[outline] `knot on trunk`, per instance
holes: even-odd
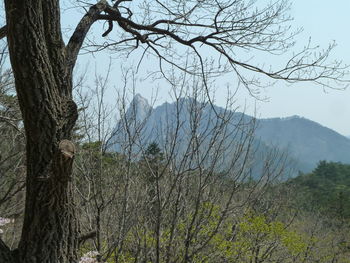
[[[56,160],[55,159],[54,166],[54,178],[59,180],[60,181],[65,183],[69,181],[71,181],[72,170],[72,166],[76,149],[75,145],[69,140],[65,139],[59,142]]]
[[[61,140],[59,144],[59,149],[60,153],[64,158],[68,160],[73,158],[76,151],[75,145],[69,140],[63,139],[65,140]]]

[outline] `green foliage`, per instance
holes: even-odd
[[[82,178],[83,185],[81,192],[91,198],[87,205],[84,199],[82,207],[89,217],[92,210],[97,215],[110,219],[101,223],[99,238],[90,243],[83,251],[98,250],[108,263],[121,262],[127,263],[136,262],[157,262],[157,253],[161,262],[223,263],[228,262],[248,263],[267,262],[321,262],[325,263],[336,262],[347,262],[348,244],[334,232],[315,232],[313,222],[303,217],[293,221],[285,209],[276,210],[266,206],[267,202],[271,205],[287,201],[283,199],[276,201],[281,198],[278,184],[267,188],[264,197],[252,205],[246,204],[238,209],[227,211],[224,204],[225,195],[223,192],[218,199],[203,198],[197,203],[191,200],[196,198],[189,190],[187,199],[180,199],[187,203],[180,209],[174,205],[176,200],[170,200],[166,206],[162,206],[162,193],[157,189],[164,189],[172,175],[171,170],[166,170],[162,152],[157,144],[151,144],[144,153],[144,157],[136,161],[129,161],[121,155],[103,153],[100,141],[82,145],[76,162],[86,173]],[[345,168],[338,164],[321,163],[312,175],[303,175],[292,182],[304,182],[313,186],[323,184],[317,180],[313,181],[314,177],[319,177],[325,180],[332,174],[334,167],[338,168],[336,177],[346,179],[343,174]],[[130,187],[130,198],[135,201],[129,203],[127,208],[123,202],[125,186]],[[190,172],[186,186],[190,190],[195,188],[195,172]],[[250,189],[248,184],[242,188],[242,194]],[[119,214],[125,209],[126,222]],[[123,230],[119,232],[119,227],[124,221]],[[114,191],[107,191],[114,185]],[[103,213],[100,207],[106,207]],[[86,188],[86,181],[91,186]],[[91,222],[98,222],[92,217]],[[307,198],[311,200],[310,191]]]
[[[234,237],[232,241],[216,238],[214,239],[216,243],[215,249],[222,252],[222,257],[226,260],[241,262],[250,262],[254,257],[254,262],[263,262],[268,258],[278,258],[281,253],[285,256],[287,262],[287,258],[291,258],[297,256],[306,251],[309,238],[293,230],[289,230],[284,223],[277,221],[270,221],[264,216],[251,213],[243,217],[237,225],[237,228],[234,233],[231,233]],[[227,225],[226,230],[233,229],[233,225]],[[229,232],[225,232],[226,236]]]
[[[299,194],[297,200],[299,206],[310,211],[317,210],[328,217],[343,220],[349,222],[350,216],[350,165],[347,165],[339,163],[321,161],[315,170],[309,174],[302,175],[290,181],[289,184],[294,185],[298,191]]]
[[[157,143],[156,142],[152,142],[152,144],[151,142],[147,148],[145,153],[147,157],[153,156],[151,157],[156,157],[161,155],[161,151]]]
[[[286,260],[283,262],[294,262],[301,255],[307,251],[308,245],[312,242],[316,242],[316,239],[289,229],[284,223],[277,221],[269,221],[265,216],[255,214],[251,212],[244,216],[239,218],[238,223],[231,220],[222,221],[222,208],[218,205],[208,202],[202,204],[197,212],[196,217],[201,220],[199,229],[195,227],[196,224],[189,226],[189,222],[192,222],[195,215],[190,213],[182,220],[176,224],[175,231],[171,229],[171,226],[164,226],[160,237],[161,245],[160,249],[161,253],[161,262],[165,262],[168,251],[172,251],[172,262],[190,262],[199,263],[222,262],[264,262],[269,259],[267,262],[278,262],[277,259],[282,255]],[[142,243],[142,250],[151,254],[156,245],[156,234],[153,230],[139,228],[129,232],[124,241],[125,245],[123,250],[119,256],[120,262],[134,262],[139,252],[137,248]],[[189,241],[194,245],[189,250],[189,261],[185,261],[185,255],[188,243],[186,240],[190,234],[193,238]],[[113,262],[114,253],[107,262]],[[172,246],[170,250],[167,250],[169,245]],[[173,231],[177,235],[170,235]],[[276,261],[270,260],[274,258]]]

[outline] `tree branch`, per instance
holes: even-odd
[[[95,238],[97,233],[95,232],[97,231],[91,231],[87,233],[82,235],[82,236],[79,237],[79,244],[81,245],[86,241],[89,239],[91,239]]]
[[[295,55],[282,68],[267,67],[243,60],[236,56],[236,51],[242,49],[263,52],[277,56],[286,53],[294,44],[293,37],[298,34],[301,30],[291,31],[289,24],[291,17],[285,14],[289,7],[286,1],[278,1],[274,4],[268,4],[265,8],[253,9],[251,3],[247,3],[243,0],[223,1],[189,1],[180,9],[176,6],[166,6],[160,1],[155,1],[163,11],[147,9],[147,12],[155,12],[155,21],[149,21],[147,25],[142,19],[132,19],[130,14],[127,18],[122,14],[118,5],[126,0],[119,0],[113,5],[106,4],[103,14],[99,14],[97,19],[108,21],[109,25],[103,36],[108,35],[113,29],[113,21],[117,22],[122,29],[133,36],[130,41],[136,39],[135,50],[138,46],[139,42],[144,43],[162,60],[180,69],[182,68],[178,62],[171,61],[169,55],[168,42],[173,41],[183,45],[194,51],[192,54],[198,63],[202,64],[204,60],[199,59],[199,52],[202,46],[213,49],[221,58],[225,58],[225,68],[220,61],[210,71],[224,73],[232,71],[250,92],[252,87],[260,87],[265,85],[260,84],[259,75],[268,77],[274,80],[283,80],[288,82],[311,81],[331,88],[342,87],[350,82],[347,78],[348,68],[341,61],[329,62],[328,57],[335,45],[330,45],[328,49],[318,52],[309,44],[300,52]],[[246,78],[241,72],[246,70],[257,73],[256,77]],[[125,39],[113,43],[125,43]],[[165,19],[160,16],[164,14],[169,14]],[[208,72],[204,75],[202,70],[203,79],[208,76]],[[182,57],[183,54],[178,53],[177,56]],[[104,43],[103,48],[107,47]]]
[[[98,15],[105,9],[107,4],[106,0],[100,0],[96,5],[91,6],[89,10],[80,21],[70,39],[66,48],[66,58],[68,69],[69,74],[71,74],[75,65],[78,54],[88,32],[92,24],[98,19]]]
[[[4,26],[0,28],[0,39],[1,39],[7,36],[7,25]]]
[[[20,119],[14,119],[4,116],[0,116],[0,123],[3,122],[5,122],[11,126],[17,131],[23,135],[24,135],[23,131],[20,130],[15,123],[20,121]]]

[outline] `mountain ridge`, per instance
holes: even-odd
[[[282,151],[287,151],[290,155],[292,159],[296,160],[299,164],[298,170],[305,172],[309,172],[317,166],[318,162],[323,160],[350,164],[350,139],[325,126],[301,116],[294,115],[287,117],[283,117],[265,118],[257,119],[257,126],[255,132],[255,137],[268,147],[276,147]],[[180,118],[181,122],[186,126],[190,119],[189,111],[187,113],[188,105],[195,102],[193,98],[182,98],[178,100],[178,104],[166,102],[153,108],[149,105],[148,101],[139,94],[136,94],[130,105],[127,114],[134,114],[137,120],[141,120],[148,119],[145,123],[145,142],[160,141],[164,138],[164,134],[165,127],[170,130],[174,128],[175,118]],[[219,113],[225,110],[217,105],[211,105],[209,106],[203,106],[204,117],[207,118],[203,123],[210,122],[215,114],[213,108]],[[239,112],[232,112],[235,118],[243,118],[248,122],[254,119],[252,116]]]

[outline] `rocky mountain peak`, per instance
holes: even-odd
[[[147,99],[143,97],[139,94],[137,93],[133,98],[133,99],[131,102],[126,114],[131,117],[134,116],[135,116],[137,120],[142,120],[146,118],[150,113],[152,111],[152,107],[149,103]]]

